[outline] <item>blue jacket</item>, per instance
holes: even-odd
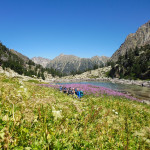
[[[78,98],[81,98],[81,95],[80,91],[77,91],[77,94]]]
[[[62,86],[61,87],[60,85],[59,90],[62,91]]]

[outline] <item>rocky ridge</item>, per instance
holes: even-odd
[[[142,26],[138,28],[138,30],[134,33],[129,34],[125,40],[125,41],[116,52],[112,55],[111,60],[115,62],[118,60],[119,56],[121,56],[125,54],[125,53],[131,49],[134,49],[136,47],[140,47],[145,45],[150,44],[150,21],[149,21],[143,25]]]
[[[58,56],[51,61],[47,66],[48,68],[52,68],[51,67],[61,72],[66,74],[70,74],[71,72],[82,71],[83,71],[87,69],[92,69],[93,65],[92,66],[92,61],[90,59],[86,58],[80,58],[76,56],[72,55],[64,55],[62,54]]]
[[[91,58],[82,58],[72,55],[68,55],[60,54],[60,55],[56,57],[52,60],[48,60],[44,58],[39,57],[33,58],[32,59],[35,63],[40,64],[45,67],[49,68],[53,68],[63,73],[68,74],[78,72],[83,72],[90,69],[93,69],[96,64],[97,68],[98,66],[102,66],[106,64],[106,63],[109,59],[108,57],[104,56],[95,56],[90,59]]]
[[[100,61],[104,64],[106,64],[109,59],[109,57],[103,56],[95,56],[90,59],[95,63],[99,63]],[[97,64],[100,65],[102,64]]]
[[[10,49],[10,52],[16,55],[20,58],[25,62],[29,62],[30,59],[24,55],[22,55],[22,54],[18,52],[13,49]]]
[[[46,58],[38,57],[34,57],[31,59],[34,63],[42,65],[44,68],[46,67],[48,63],[50,63],[51,60]]]

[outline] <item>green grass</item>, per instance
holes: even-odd
[[[39,84],[42,84],[42,82],[37,80],[28,80],[27,82]]]
[[[86,95],[81,99],[76,99],[66,95],[52,88],[41,87],[34,83],[20,81],[22,79],[11,79],[7,78],[3,75],[0,75],[0,149],[13,149],[20,150],[27,149],[25,150],[34,149],[45,149],[49,150],[54,149],[69,149],[67,150],[75,149],[79,150],[90,149],[131,149],[135,150],[140,149],[150,149],[150,106],[148,105],[136,102],[120,97],[115,97],[103,95],[102,97],[86,96]]]

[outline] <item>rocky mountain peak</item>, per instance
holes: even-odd
[[[52,68],[51,67],[63,73],[70,74],[71,72],[75,72],[79,71],[84,72],[84,71],[89,69],[93,69],[93,68],[95,64],[99,66],[106,63],[105,62],[109,59],[106,57],[102,57],[102,58],[98,56],[92,57],[91,59],[89,58],[82,58],[72,55],[67,55],[61,54],[55,58],[49,63],[47,65],[48,68]],[[105,61],[104,59],[106,58],[107,60]]]
[[[104,65],[109,59],[109,57],[103,56],[96,56],[98,55],[94,56],[90,59],[93,61],[101,61]]]
[[[57,57],[63,57],[65,55],[62,53]]]
[[[34,57],[31,59],[34,63],[42,65],[44,68],[46,67],[48,63],[50,63],[51,60],[46,58],[40,57]]]
[[[51,61],[53,62],[57,62],[55,61],[59,62],[57,61],[61,62],[59,61],[63,62],[75,60],[81,59],[79,57],[72,55],[68,55],[60,54],[60,55],[56,57]]]
[[[52,68],[53,68],[61,72],[66,74],[70,74],[72,72],[84,72],[85,70],[92,69],[96,64],[99,67],[105,64],[109,58],[105,56],[99,57],[101,56],[95,56],[90,59],[91,58],[81,58],[74,55],[66,55],[62,53],[63,54],[61,54],[53,59],[53,60],[46,59],[39,57],[35,57],[31,59],[37,64],[41,64],[43,67]]]
[[[125,40],[126,41],[122,44],[121,45],[119,49],[112,55],[111,60],[113,61],[117,61],[120,55],[122,56],[123,55],[127,52],[125,51],[129,51],[130,49],[134,49],[135,47],[139,47],[143,46],[147,44],[150,44],[150,21],[149,21],[143,25],[142,26],[138,28],[138,30],[134,33],[129,34]]]

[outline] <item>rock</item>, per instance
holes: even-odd
[[[0,65],[0,73],[2,73],[6,75],[6,76],[11,78],[16,77],[22,79],[24,81],[32,80],[36,80],[42,82],[46,82],[46,83],[50,81],[48,80],[49,81],[46,80],[38,79],[34,77],[35,78],[31,77],[22,75],[20,75],[9,68],[6,68],[4,71],[3,69]]]
[[[146,100],[144,100],[141,102],[149,105],[150,105],[150,101]]]
[[[148,81],[143,83],[142,82],[142,86],[150,87],[150,81]]]

